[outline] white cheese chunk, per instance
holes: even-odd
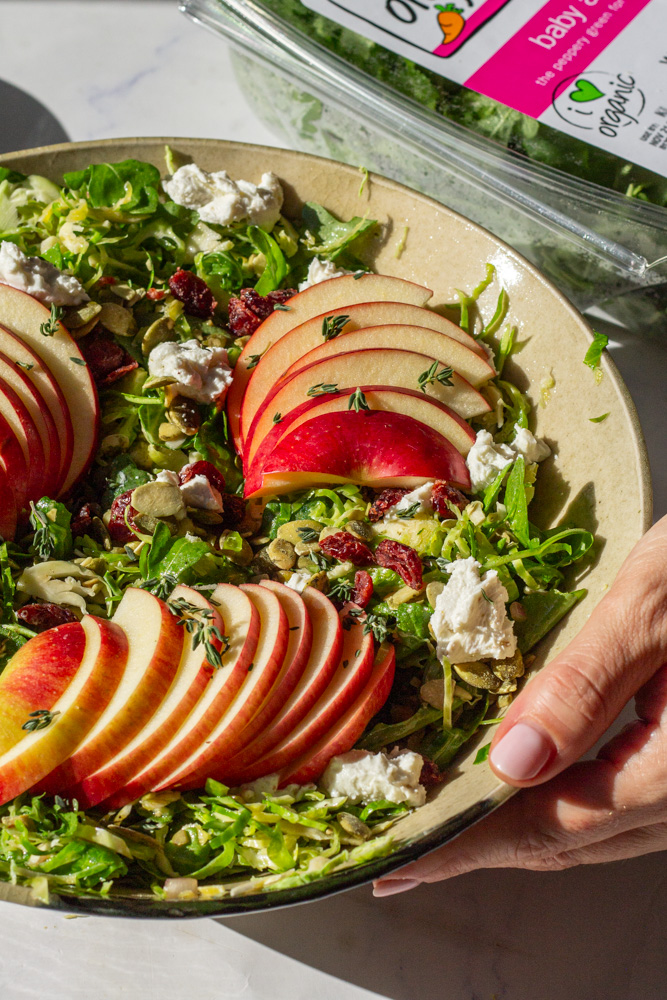
[[[544,440],[536,438],[527,428],[518,428],[514,438],[510,446],[519,454],[523,455],[527,463],[535,463],[540,462],[547,458],[551,455],[551,450]]]
[[[225,170],[209,173],[193,163],[181,167],[169,178],[162,182],[163,189],[169,198],[177,204],[197,211],[202,221],[225,226],[237,222],[247,221],[270,231],[279,219],[283,201],[283,191],[277,176],[271,172],[263,173],[258,185],[242,179],[233,180]]]
[[[311,578],[311,574],[301,570],[292,573],[286,582],[286,586],[294,590],[299,593],[303,593]]]
[[[499,472],[507,467],[521,454],[529,464],[544,460],[552,453],[549,447],[543,440],[536,438],[529,430],[519,427],[511,443],[496,443],[490,433],[485,430],[478,430],[476,440],[467,457],[466,462],[470,473],[472,492],[480,492],[493,483]]]
[[[67,306],[79,304],[90,299],[80,282],[73,276],[65,274],[49,262],[35,256],[29,257],[20,250],[13,242],[0,242],[0,282],[26,292],[46,305]]]
[[[186,506],[198,509],[214,511],[220,513],[223,509],[222,497],[220,493],[209,481],[204,475],[196,475],[180,486],[181,495]]]
[[[202,403],[208,403],[221,400],[232,381],[232,371],[228,363],[226,349],[219,347],[207,348],[200,345],[197,340],[192,339],[183,343],[167,342],[159,344],[151,351],[148,361],[149,374],[154,377],[167,377],[174,378],[176,383],[175,388],[181,394]]]
[[[386,521],[399,520],[401,513],[407,511],[417,503],[418,506],[414,513],[415,515],[421,513],[430,513],[433,511],[432,500],[432,495],[434,482],[430,481],[404,495],[397,503],[388,509],[383,519]]]
[[[488,658],[504,659],[513,655],[517,644],[512,622],[507,615],[506,606],[508,595],[495,570],[480,574],[480,565],[474,558],[459,559],[447,566],[446,571],[452,575],[437,598],[430,624],[437,643],[437,654],[440,659],[445,657],[453,663],[466,663]]]
[[[419,782],[424,759],[420,755],[411,751],[406,751],[396,756],[389,757],[383,753],[372,754],[367,751],[352,751],[332,758],[319,783],[331,797],[345,797],[351,805],[381,800],[386,800],[397,804],[404,803],[410,806],[419,806],[425,804],[426,790]]]
[[[316,257],[311,260],[306,278],[303,282],[299,283],[298,290],[302,291],[311,286],[332,278],[354,273],[351,271],[339,268],[329,259],[321,259]]]
[[[180,484],[178,474],[171,470],[166,469],[159,472],[156,477],[156,481],[169,483],[171,485],[179,486]]]

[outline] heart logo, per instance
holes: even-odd
[[[576,102],[581,103],[592,101],[604,96],[603,92],[599,90],[597,86],[585,79],[581,79],[577,81],[575,89],[569,93],[570,99]]]

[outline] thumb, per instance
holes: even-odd
[[[607,596],[601,601],[580,633],[558,657],[532,680],[510,708],[492,743],[489,759],[492,769],[503,780],[519,787],[541,783],[566,768],[592,747],[622,710],[626,703],[667,660],[667,518],[663,518],[637,545],[624,564]]]

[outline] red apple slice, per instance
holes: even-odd
[[[229,756],[246,745],[259,731],[257,718],[269,695],[273,693],[272,704],[275,715],[280,705],[280,698],[275,696],[275,685],[280,673],[287,650],[290,633],[288,619],[278,598],[265,588],[255,584],[244,584],[239,588],[248,595],[260,614],[260,634],[253,662],[248,668],[248,674],[234,700],[205,741],[176,772],[167,777],[160,787],[196,787]],[[266,713],[262,713],[261,722],[266,722]]]
[[[432,291],[422,286],[398,278],[373,274],[365,274],[357,278],[351,275],[346,275],[327,280],[310,287],[292,297],[287,310],[277,310],[260,325],[245,346],[234,367],[234,379],[227,396],[227,412],[230,430],[240,454],[242,435],[240,420],[241,407],[245,390],[252,373],[252,361],[255,356],[260,356],[293,328],[314,317],[341,307],[346,307],[357,303],[377,301],[402,301],[421,307],[432,297]]]
[[[355,621],[350,628],[344,631],[342,657],[329,683],[323,693],[307,714],[287,736],[260,758],[241,771],[235,771],[233,778],[236,783],[244,783],[281,770],[289,764],[320,739],[347,710],[357,697],[367,682],[372,670],[374,657],[374,644],[372,634],[363,635],[363,626]],[[221,762],[218,772],[210,772],[209,776],[226,781],[227,775],[224,762]],[[346,613],[345,607],[340,617]]]
[[[369,349],[342,353],[328,357],[302,368],[274,388],[258,411],[244,443],[245,451],[263,439],[272,427],[277,414],[284,416],[296,407],[307,401],[324,386],[333,386],[335,391],[344,387],[366,385],[380,385],[421,391],[419,379],[435,365],[434,373],[444,370],[435,358],[407,350],[391,349]],[[489,411],[490,405],[479,392],[457,373],[453,373],[450,385],[444,385],[435,380],[424,386],[425,394],[448,406],[457,414],[466,420]]]
[[[166,696],[151,719],[128,744],[103,767],[69,789],[70,797],[75,798],[83,808],[89,808],[121,789],[161,752],[179,729],[201,697],[213,674],[214,668],[207,660],[204,645],[200,644],[195,648],[188,633],[186,635],[178,671]],[[206,623],[224,630],[223,620],[212,604],[199,592],[187,586],[178,585],[171,594],[170,601],[181,599],[207,613]]]
[[[320,740],[282,771],[280,778],[280,788],[292,783],[303,784],[316,781],[324,771],[332,758],[350,750],[361,736],[369,723],[386,702],[392,687],[395,671],[395,651],[393,645],[379,649],[377,660],[367,684],[349,709]]]
[[[225,763],[225,772],[231,783],[237,783],[237,775],[242,775],[249,765],[259,759],[293,731],[323,693],[342,659],[343,631],[337,609],[327,597],[313,587],[307,587],[302,594],[313,625],[313,643],[309,659],[295,689],[277,714],[260,734],[238,754]],[[261,585],[270,588],[276,585],[271,581],[262,581]]]
[[[184,631],[165,603],[144,590],[128,587],[112,619],[127,635],[129,652],[121,680],[111,700],[93,727],[74,754],[48,774],[39,784],[40,791],[62,794],[102,767],[131,741],[151,719],[165,697],[179,665],[183,644]]]
[[[4,540],[11,541],[14,537],[17,525],[17,513],[15,496],[7,473],[0,457],[0,537]]]
[[[46,461],[43,445],[36,426],[27,408],[13,389],[7,384],[0,380],[0,412],[12,429],[23,451],[28,472],[26,499],[35,501],[45,494],[44,476]]]
[[[128,644],[122,628],[87,615],[81,623],[71,623],[44,632],[25,644],[12,659],[0,679],[1,730],[0,745],[0,802],[4,803],[36,784],[75,751],[102,714],[113,696],[122,675],[127,656]],[[31,719],[39,721],[38,711],[53,713],[52,721],[43,728],[27,731],[21,728]]]
[[[35,426],[42,444],[46,462],[44,472],[44,494],[55,499],[57,494],[61,456],[59,439],[56,424],[42,397],[24,371],[0,351],[0,383],[4,383],[13,389],[27,410],[31,419]]]
[[[105,808],[116,809],[136,800],[150,790],[157,788],[165,778],[180,767],[196,751],[204,747],[212,731],[232,702],[248,674],[248,670],[254,659],[260,632],[260,616],[250,598],[237,587],[230,584],[219,584],[211,596],[211,602],[219,611],[225,624],[225,634],[229,644],[223,656],[223,666],[217,669],[191,713],[167,744],[144,769],[127,782],[126,786],[110,796],[105,803]]]
[[[241,413],[241,429],[243,438],[257,410],[274,385],[283,378],[286,371],[294,367],[297,361],[324,343],[326,321],[348,319],[335,339],[357,330],[389,325],[405,325],[435,331],[457,341],[486,361],[487,357],[479,343],[462,329],[432,310],[407,303],[406,302],[365,302],[338,308],[313,318],[293,328],[266,351],[253,369],[243,397]],[[465,371],[452,363],[452,367],[466,377]],[[410,342],[411,349],[423,350]]]
[[[475,441],[475,434],[469,424],[447,407],[423,393],[412,390],[378,386],[361,386],[369,406],[373,410],[403,413],[429,426],[449,440],[465,458]],[[247,492],[251,493],[259,484],[256,479],[261,473],[267,458],[283,437],[306,421],[323,413],[344,411],[348,409],[350,395],[355,391],[355,387],[349,387],[338,392],[316,397],[298,406],[282,417],[281,421],[273,425],[268,434],[255,446],[254,439],[249,444],[248,454],[249,464],[244,464]]]
[[[428,426],[400,413],[379,411],[351,411],[326,413],[307,421],[283,438],[266,460],[261,478],[263,484],[251,495],[258,496],[309,488],[334,482],[353,482],[379,489],[395,486],[414,488],[429,480],[442,479],[464,489],[470,489],[469,473],[463,457],[450,442]]]
[[[5,417],[0,412],[0,461],[11,489],[10,494],[2,502],[6,499],[8,510],[13,505],[17,519],[19,519],[27,503],[29,475],[25,454],[19,440]]]
[[[60,491],[65,493],[86,470],[93,456],[98,431],[99,415],[97,391],[87,366],[76,343],[62,324],[58,323],[56,332],[49,336],[42,335],[40,329],[50,318],[50,311],[41,303],[26,293],[4,284],[0,284],[0,324],[23,340],[42,360],[50,370],[60,387],[67,404],[71,420],[77,429],[70,466]]]
[[[48,367],[39,355],[34,351],[19,337],[0,326],[0,351],[19,366],[43,400],[46,408],[51,415],[56,425],[60,447],[60,466],[58,476],[58,491],[69,470],[73,451],[73,429],[68,407],[59,386]]]

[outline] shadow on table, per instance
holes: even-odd
[[[46,107],[24,91],[8,82],[0,80],[0,153],[10,152],[45,145],[68,141],[69,137],[60,123]]]

